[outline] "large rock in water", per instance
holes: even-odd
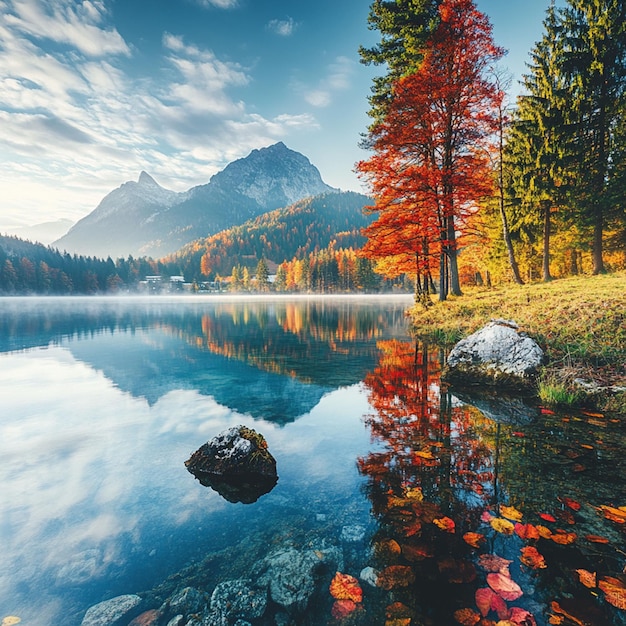
[[[204,485],[212,488],[230,502],[253,503],[262,495],[271,491],[278,479],[275,460],[269,451],[265,438],[254,430],[242,425],[225,430],[199,448],[185,463],[188,470]]]
[[[99,603],[89,608],[86,613],[81,623],[81,626],[123,626],[128,623],[131,619],[141,612],[139,608],[141,601],[140,596],[128,594],[116,597]]]
[[[483,384],[517,388],[525,388],[532,382],[536,373],[544,358],[543,351],[535,341],[524,333],[520,332],[515,321],[495,319],[475,333],[460,341],[450,352],[443,374],[443,379],[454,383],[469,385]]]

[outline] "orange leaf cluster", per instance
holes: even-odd
[[[437,527],[446,532],[453,533],[455,532],[455,522],[450,518],[445,516],[441,518],[434,519],[433,522]]]
[[[528,546],[521,549],[521,555],[520,559],[523,564],[532,569],[543,569],[547,567],[544,557],[538,551],[534,546]]]
[[[350,575],[337,572],[330,584],[330,595],[337,600],[348,600],[357,603],[361,603],[363,595],[362,590],[357,579]]]
[[[540,534],[538,530],[534,525],[530,524],[524,524],[516,523],[514,529],[515,533],[522,539],[527,540],[536,540],[540,538]]]
[[[485,542],[485,537],[483,534],[475,532],[466,532],[463,536],[464,541],[469,545],[475,548],[479,548],[481,543]]]
[[[606,601],[613,606],[622,610],[626,610],[626,587],[620,579],[608,576],[604,576],[598,583],[598,587],[604,592]]]

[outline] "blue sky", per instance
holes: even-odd
[[[353,172],[354,163],[365,156],[357,144],[368,123],[367,102],[372,77],[382,70],[359,64],[358,46],[376,43],[378,34],[367,29],[368,0],[0,0],[0,231],[68,217],[74,221],[91,212],[106,193],[147,170],[163,187],[179,191],[204,183],[230,161],[247,155],[250,151],[280,141],[307,156],[319,168],[326,183],[345,189],[362,189]],[[518,80],[530,49],[542,33],[542,21],[550,0],[478,0],[478,7],[492,18],[496,42],[510,51],[504,64]]]

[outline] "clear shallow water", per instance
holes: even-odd
[[[452,624],[455,610],[477,610],[475,591],[487,587],[479,554],[496,554],[512,561],[509,571],[524,595],[508,604],[533,612],[538,625],[565,614],[593,625],[623,623],[623,611],[607,602],[604,590],[582,586],[576,569],[619,578],[624,567],[624,524],[607,518],[602,507],[626,505],[625,466],[626,443],[621,423],[605,415],[555,415],[528,404],[487,397],[471,398],[439,387],[439,352],[417,345],[407,336],[404,314],[411,298],[230,300],[185,298],[176,300],[10,299],[0,300],[0,545],[0,616],[17,615],[27,625],[79,624],[88,606],[124,593],[148,594],[157,604],[182,585],[193,584],[210,592],[219,581],[244,576],[252,563],[279,546],[340,545],[343,528],[359,524],[365,528],[364,549],[346,554],[346,571],[356,576],[365,565],[386,573],[381,588],[365,588],[365,600],[345,623],[384,624],[386,608],[399,601],[411,612],[413,624]],[[210,437],[235,424],[245,424],[264,434],[278,465],[279,484],[251,505],[231,504],[192,478],[183,462]],[[499,505],[514,506],[528,524],[548,528],[552,535],[534,539],[496,531],[488,517],[503,518]],[[303,618],[312,624],[333,623],[330,595]],[[536,569],[519,562],[523,547],[537,547],[548,567]],[[462,537],[468,531],[483,535],[474,549]],[[573,542],[563,545],[560,531],[577,534]]]

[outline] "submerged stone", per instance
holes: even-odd
[[[133,619],[140,611],[141,597],[129,594],[115,597],[97,604],[88,609],[81,623],[81,626],[123,626]]]
[[[230,502],[252,503],[272,489],[278,480],[275,460],[269,451],[265,438],[254,430],[242,425],[225,430],[199,448],[185,463],[188,470],[204,485],[213,489]]]
[[[442,378],[453,383],[472,385],[482,384],[516,388],[523,388],[530,385],[544,359],[543,351],[533,339],[522,332],[514,321],[498,319],[492,321],[480,330],[457,343],[449,354]]]

